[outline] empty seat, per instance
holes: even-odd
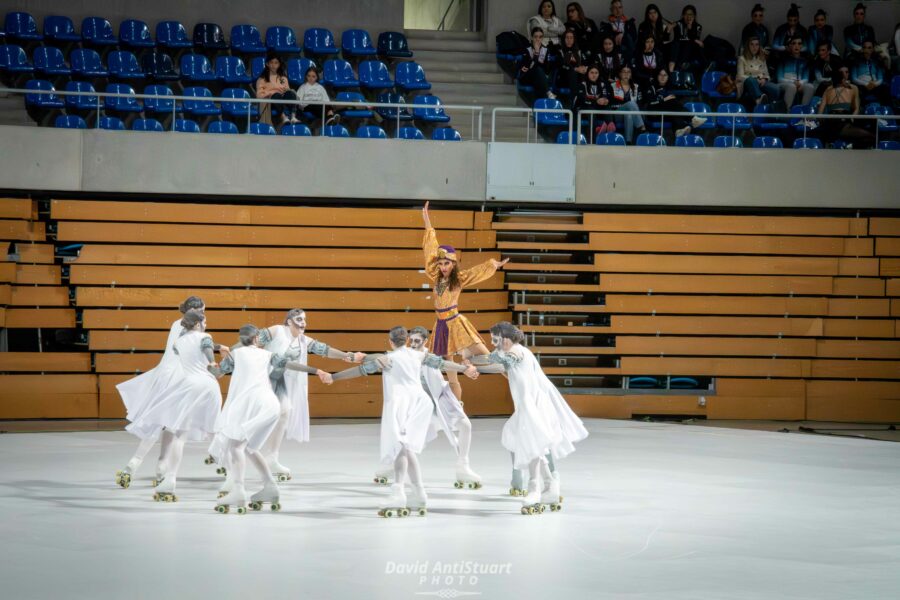
[[[175,69],[173,60],[169,55],[162,52],[155,51],[151,51],[143,54],[141,58],[141,63],[142,69],[147,77],[156,81],[178,81],[181,77]]]
[[[408,42],[404,34],[394,31],[387,31],[380,34],[378,38],[377,49],[377,54],[384,57],[391,58],[411,58],[413,55],[409,48]]]
[[[287,74],[290,84],[298,87],[304,83],[307,71],[311,68],[318,70],[317,64],[314,60],[307,58],[292,58],[287,60]]]
[[[626,146],[626,141],[623,135],[614,132],[612,133],[604,133],[596,137],[595,141],[595,145],[614,146]]]
[[[184,133],[200,133],[200,129],[198,124],[194,121],[189,119],[175,119],[173,126],[174,131]]]
[[[207,129],[207,133],[218,134],[237,134],[239,133],[236,125],[229,121],[213,121]]]
[[[63,99],[55,93],[26,93],[25,98],[26,106],[42,109],[63,109],[65,106]],[[56,90],[50,81],[33,79],[27,81],[25,86],[27,90],[36,90],[48,92],[55,92]]]
[[[736,131],[748,130],[752,127],[749,118],[745,116],[727,117],[729,116],[717,116],[716,121],[717,127],[724,130],[738,130]],[[728,113],[735,114],[739,113],[746,114],[746,110],[743,105],[736,103],[723,103],[718,107],[717,114],[726,114]]]
[[[716,89],[722,77],[726,75],[726,73],[721,71],[708,71],[704,73],[701,82],[701,90],[703,94],[712,99],[731,99],[736,97],[736,93],[732,93],[727,95],[720,94]]]
[[[338,49],[335,44],[333,35],[330,30],[323,28],[310,28],[305,31],[303,47],[305,54],[315,56],[329,56],[338,54]]]
[[[32,73],[34,68],[23,48],[17,45],[11,44],[0,45],[0,71],[4,71],[11,74],[17,74]]]
[[[215,76],[221,81],[229,85],[245,85],[250,84],[253,80],[247,70],[242,59],[234,56],[217,56],[215,62]]]
[[[207,82],[216,80],[216,75],[209,60],[204,55],[195,53],[188,53],[181,56],[180,60],[181,74],[182,79],[187,82]]]
[[[413,117],[406,107],[376,107],[376,112],[384,118],[394,121],[411,121]],[[405,104],[406,101],[402,95],[390,92],[377,95],[377,103],[384,103]]]
[[[197,99],[195,100],[184,100],[183,107],[186,116],[216,116],[221,115],[222,111],[212,100],[213,97],[211,91],[205,87],[193,86],[184,89],[183,94]]]
[[[783,148],[783,143],[779,138],[771,136],[761,136],[756,138],[755,138],[752,144],[752,148],[767,148],[771,149],[776,148]]]
[[[145,75],[141,69],[136,56],[131,51],[113,51],[108,55],[107,64],[110,75],[115,78],[128,81],[136,81],[145,79]]]
[[[695,134],[686,134],[676,138],[675,143],[675,147],[706,147],[703,138]]]
[[[73,129],[86,129],[87,127],[86,122],[80,116],[74,115],[61,115],[56,117],[54,124],[54,128]]]
[[[232,51],[245,54],[266,54],[266,47],[262,42],[259,29],[253,25],[249,24],[240,24],[232,27],[231,32],[231,45]]]
[[[440,97],[432,95],[427,95],[423,96],[418,96],[413,99],[414,108],[413,113],[414,118],[422,122],[431,123],[448,123],[450,118],[445,112],[441,105]]]
[[[265,123],[252,123],[248,129],[248,134],[259,135],[276,135],[276,131],[272,125]]]
[[[193,42],[188,36],[184,25],[178,21],[160,21],[156,27],[156,38],[157,44],[161,47],[175,50],[185,48],[190,48],[194,46]]]
[[[341,43],[341,47],[344,58],[372,56],[376,55],[376,48],[373,46],[371,38],[367,31],[360,29],[349,29],[342,32]]]
[[[690,377],[671,377],[669,381],[669,389],[699,389],[700,385],[696,378]]]
[[[368,125],[366,126],[362,126],[357,129],[356,136],[357,138],[378,139],[387,139],[387,136],[385,132],[381,127],[374,125]]]
[[[402,62],[397,65],[395,72],[395,81],[398,91],[405,92],[416,90],[430,90],[432,86],[427,80],[425,74],[424,69],[418,64],[414,62]]]
[[[671,79],[672,93],[677,96],[695,96],[698,92],[694,74],[689,71],[676,71],[671,74]]]
[[[877,149],[882,150],[900,150],[900,141],[888,140],[890,141],[880,141],[878,144]]]
[[[122,120],[116,117],[110,116],[104,116],[99,121],[99,129],[107,130],[120,131],[125,131],[126,129],[124,124]]]
[[[223,50],[228,48],[224,33],[219,25],[214,23],[205,22],[196,24],[193,30],[193,43],[195,47],[209,51],[216,51]]]
[[[133,19],[127,19],[120,24],[119,35],[120,42],[124,47],[131,48],[152,48],[156,45],[151,35],[148,25],[144,21]]]
[[[294,31],[291,27],[283,26],[274,26],[268,28],[266,32],[266,44],[267,48],[281,54],[297,54],[301,52],[301,48],[298,45],[296,35]]]
[[[628,388],[639,389],[663,388],[665,387],[656,377],[644,376],[633,376],[628,378]]]
[[[81,36],[76,32],[73,21],[68,16],[45,16],[43,30],[45,41],[52,43],[56,42],[68,44],[69,43],[81,41]]]
[[[88,82],[76,81],[69,81],[66,85],[65,90],[69,92],[80,92],[93,94],[88,96],[82,95],[67,95],[65,98],[66,109],[69,111],[84,111],[95,110],[99,108],[98,97],[94,88],[92,84]]]
[[[664,138],[660,135],[655,133],[642,133],[637,137],[636,144],[638,146],[665,146],[667,145]]]
[[[415,127],[411,126],[405,126],[398,129],[397,139],[412,140],[423,140],[425,139],[424,135],[421,130]]]
[[[111,25],[108,20],[101,17],[87,17],[82,22],[81,33],[83,41],[89,46],[102,47],[114,46],[118,45],[118,41],[113,32]]]
[[[440,128],[436,128],[432,133],[432,140],[445,141],[461,141],[462,137],[458,131],[451,127],[442,127]]]
[[[818,128],[819,124],[814,117],[817,113],[815,108],[810,104],[792,106],[789,112],[799,116],[790,120],[790,126],[800,133]]]
[[[351,137],[348,130],[342,125],[327,125],[323,128],[323,132],[326,137],[330,137],[347,138]]]
[[[578,145],[587,145],[587,140],[584,135],[579,133],[573,134],[571,138],[568,131],[562,131],[557,135],[556,140],[556,144],[568,144],[573,143],[569,140],[576,139]]]
[[[235,102],[222,102],[222,112],[226,115],[236,118],[255,118],[259,116],[259,105],[250,102],[250,95],[247,90],[240,88],[225,88],[220,95],[224,98],[230,98],[244,100]]]
[[[540,98],[534,102],[534,109],[543,111],[549,109],[560,112],[534,112],[535,118],[538,125],[547,127],[568,126],[569,122],[566,113],[562,112],[563,108],[562,104],[558,99],[544,98]]]
[[[41,41],[43,36],[37,27],[37,23],[32,15],[26,12],[10,12],[6,14],[4,30],[8,39],[12,41],[23,43]]]
[[[714,148],[742,148],[743,146],[741,139],[735,136],[727,136],[723,135],[721,136],[717,136],[714,140]]]
[[[361,93],[357,92],[348,92],[344,91],[337,94],[336,99],[337,102],[351,102],[361,104],[360,108],[350,107],[338,108],[341,112],[342,117],[350,119],[369,119],[374,117],[374,112],[365,105],[365,99]]]
[[[134,97],[135,91],[130,85],[121,83],[114,83],[108,85],[105,90],[106,93],[131,95],[133,97],[122,96],[104,96],[104,108],[109,111],[141,113],[144,108],[137,98]]]
[[[250,70],[251,76],[254,82],[258,79],[265,69],[265,56],[257,56],[252,58],[250,65]]]
[[[33,59],[33,64],[36,71],[41,74],[51,76],[68,76],[73,72],[66,62],[62,51],[58,48],[50,46],[43,46],[35,49]]]
[[[327,85],[335,89],[349,89],[359,87],[359,82],[355,77],[351,64],[345,60],[339,59],[330,59],[325,62],[323,71],[322,84]]]
[[[816,138],[799,138],[794,140],[793,147],[795,149],[822,149],[823,146],[820,140]]]
[[[160,121],[152,118],[146,118],[144,119],[136,119],[132,124],[131,131],[160,132],[164,132],[164,129]]]
[[[890,107],[878,104],[871,104],[865,107],[864,114],[870,115],[893,116],[893,112]],[[898,130],[898,124],[896,120],[886,119],[878,119],[878,129],[883,132],[893,132]]]
[[[287,124],[282,127],[281,131],[281,135],[301,137],[307,137],[312,136],[312,132],[307,125],[300,123],[296,123],[294,124]]]
[[[378,60],[366,60],[359,64],[359,78],[361,86],[366,89],[377,90],[392,89],[394,85],[386,65],[382,62]]]
[[[780,131],[788,128],[788,124],[784,121],[774,120],[766,116],[773,112],[773,105],[769,104],[759,104],[754,108],[753,127],[760,131]]]
[[[100,55],[94,49],[74,49],[70,54],[71,67],[74,75],[86,78],[104,78],[109,76],[109,72],[103,65]]]
[[[162,96],[157,98],[144,98],[144,110],[146,115],[170,115],[181,112],[181,107],[176,105],[174,98],[166,98],[174,95],[171,89],[165,85],[149,85],[144,90],[144,95]]]

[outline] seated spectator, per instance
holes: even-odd
[[[867,40],[863,43],[861,56],[854,62],[851,71],[851,81],[859,88],[863,98],[874,96],[880,104],[890,105],[891,101],[889,86],[885,82],[885,74],[881,64],[874,56],[874,46],[871,41]]]
[[[610,14],[607,19],[607,25],[613,37],[616,47],[619,48],[625,60],[629,62],[635,49],[637,38],[637,27],[633,18],[630,19],[625,16],[622,0],[612,0],[610,3]]]
[[[532,43],[525,51],[520,59],[519,78],[522,83],[535,87],[536,98],[556,98],[550,90],[550,75],[552,67],[549,60],[554,51],[543,44],[543,31],[540,27],[536,27],[531,31]]]
[[[821,42],[827,42],[829,46],[829,52],[839,57],[839,53],[834,43],[834,34],[833,27],[827,23],[827,13],[820,9],[815,13],[813,26],[808,29],[808,52],[814,56],[818,54],[818,47]]]
[[[296,100],[297,96],[290,88],[284,64],[275,53],[269,52],[266,58],[266,67],[261,74],[256,83],[256,98],[262,99],[285,100]],[[275,124],[275,118],[280,115],[282,124],[297,121],[294,115],[294,106],[290,104],[274,104],[264,103],[260,109],[260,122],[271,124]]]
[[[551,45],[560,46],[561,38],[566,29],[564,24],[561,19],[557,16],[553,0],[542,0],[539,5],[538,14],[528,19],[526,27],[526,31],[532,32],[536,28],[540,28],[543,34],[542,44],[546,46]]]
[[[682,12],[682,18],[675,24],[674,35],[669,62],[669,72],[676,70],[690,70],[696,74],[701,70],[704,63],[702,33],[702,27],[696,20],[696,8],[692,5],[686,5]]]
[[[808,31],[800,23],[799,7],[792,3],[787,13],[787,22],[779,26],[776,30],[772,40],[772,49],[781,54],[781,57],[787,57],[790,53],[787,47],[790,41],[796,38],[800,38],[802,42],[802,51],[806,52]]]
[[[853,23],[844,29],[845,54],[845,58],[851,61],[855,60],[861,54],[863,47],[864,41],[870,41],[875,45],[875,33],[873,28],[865,23],[866,9],[865,5],[860,2],[855,7],[853,13]]]
[[[674,24],[665,20],[662,15],[660,10],[657,5],[651,3],[646,6],[644,21],[638,26],[638,47],[641,47],[641,41],[649,37],[653,37],[656,49],[663,54],[663,59],[668,60],[668,52],[672,39]]]
[[[637,102],[639,95],[638,87],[632,80],[632,69],[626,64],[620,67],[617,78],[612,86],[613,92],[613,107],[618,110],[629,111],[640,111]],[[630,143],[634,141],[635,131],[639,134],[646,131],[641,115],[624,115],[616,120],[624,124],[625,138]]]
[[[567,30],[563,36],[563,43],[561,49],[561,60],[557,78],[558,86],[568,88],[571,100],[575,97],[582,81],[587,70],[587,66],[582,54],[577,44],[575,32],[571,30]]]
[[[819,114],[836,115],[859,115],[860,101],[858,87],[849,82],[849,69],[845,66],[841,66],[835,74],[831,86],[826,89],[818,108]],[[875,136],[870,132],[853,124],[852,119],[822,119],[823,136],[828,142],[833,142],[839,139],[846,140],[862,148],[871,148],[875,142]]]
[[[780,96],[780,88],[771,82],[765,56],[758,38],[752,37],[746,41],[744,49],[738,59],[737,66],[737,74],[735,80],[737,87],[738,98],[743,98],[757,105],[777,101]]]
[[[613,91],[609,83],[602,77],[598,66],[593,65],[588,68],[585,80],[581,84],[575,100],[575,113],[586,110],[612,110]],[[615,132],[616,128],[611,115],[594,116],[594,123],[601,123],[594,129],[597,135],[609,132]]]
[[[768,28],[764,23],[765,10],[761,4],[755,4],[751,12],[751,22],[743,27],[739,52],[742,52],[745,47],[748,40],[752,37],[756,37],[759,41],[761,48],[765,55],[770,47],[770,37]]]
[[[296,95],[301,111],[314,116],[305,118],[311,126],[321,122],[322,106],[325,105],[325,125],[340,122],[340,115],[335,113],[327,104],[330,100],[328,93],[322,85],[318,83],[318,72],[314,67],[310,67],[305,74],[305,81],[298,89]]]
[[[788,109],[794,104],[798,92],[801,92],[801,104],[809,104],[815,92],[815,87],[810,81],[808,62],[802,56],[803,40],[798,37],[790,41],[788,45],[789,51],[788,57],[781,61],[777,70],[777,82],[782,91],[785,103]]]
[[[580,3],[576,2],[568,3],[566,10],[567,14],[567,20],[564,26],[568,29],[574,31],[577,44],[583,54],[590,53],[594,55],[599,51],[601,38],[601,31],[593,20],[585,16],[584,11]]]
[[[612,37],[605,37],[601,44],[601,51],[597,57],[596,62],[600,68],[601,76],[608,81],[613,81],[616,77],[622,65],[625,64],[622,56]]]
[[[832,44],[827,40],[823,40],[818,43],[815,56],[811,64],[813,83],[817,86],[815,94],[818,96],[822,96],[825,90],[832,85],[833,78],[837,72],[844,64],[841,58],[837,55],[831,52]]]
[[[891,54],[894,73],[896,75],[900,75],[900,51],[900,22],[895,27],[893,38]]]
[[[664,68],[664,63],[662,55],[655,47],[655,38],[651,36],[643,39],[643,47],[641,52],[635,55],[632,64],[633,72],[633,76],[636,82],[643,88],[654,82],[659,69]]]
[[[669,72],[662,67],[648,85],[642,88],[640,101],[643,109],[649,111],[686,112],[683,105],[671,91],[669,87]],[[692,127],[698,127],[706,122],[706,118],[698,117],[690,118],[686,117],[664,117],[673,123],[676,128],[676,138],[691,133]]]

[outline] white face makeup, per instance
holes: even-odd
[[[502,339],[501,337],[497,335],[492,333],[491,336],[491,341],[492,345],[496,348],[500,348],[502,344]]]
[[[414,334],[409,337],[409,344],[410,348],[417,351],[421,351],[423,349],[426,339],[418,335]]]
[[[293,324],[300,330],[300,334],[304,332],[307,326],[306,316],[305,312],[300,314],[292,319]]]

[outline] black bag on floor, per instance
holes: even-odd
[[[500,55],[517,56],[523,53],[529,44],[529,39],[516,31],[507,31],[501,33],[496,36],[496,53]]]

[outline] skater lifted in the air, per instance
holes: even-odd
[[[423,449],[429,432],[434,406],[421,381],[423,365],[447,372],[463,373],[472,378],[478,377],[476,369],[445,360],[436,355],[414,350],[406,345],[409,335],[406,329],[398,326],[391,329],[388,335],[390,351],[382,355],[369,355],[361,365],[333,375],[333,380],[337,381],[382,372],[383,394],[383,411],[381,421],[380,457],[382,463],[394,463],[394,479],[390,495],[381,505],[379,516],[406,516],[412,510],[423,516],[426,512],[427,497],[417,456]],[[408,477],[411,487],[411,495],[407,500],[404,484]]]

